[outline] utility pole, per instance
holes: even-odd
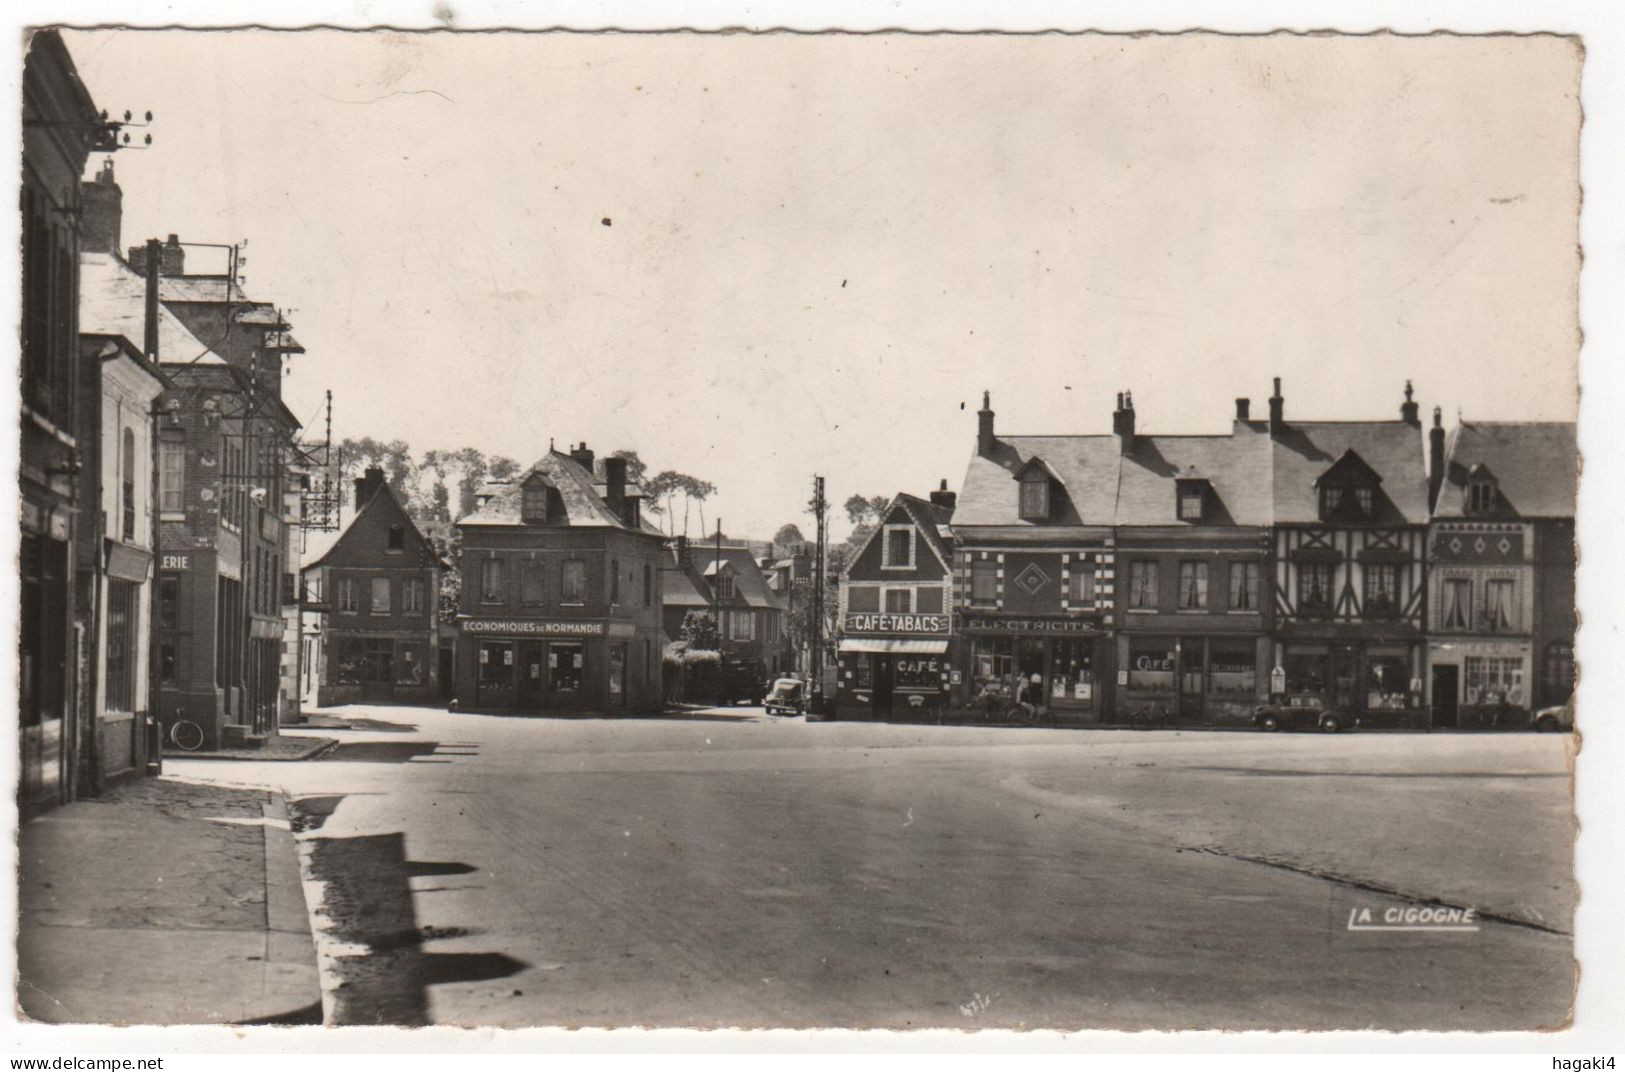
[[[825,564],[827,547],[825,481],[823,476],[814,476],[814,495],[811,505],[816,521],[812,637],[812,649],[810,655],[811,681],[809,711],[822,716],[825,710],[824,681]]]

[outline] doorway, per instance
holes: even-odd
[[[1458,724],[1459,702],[1459,667],[1454,665],[1437,665],[1432,668],[1432,728],[1456,728]]]
[[[879,715],[885,715],[890,713],[892,707],[895,684],[895,670],[893,657],[889,655],[872,655],[874,667],[872,707],[872,713]]]
[[[517,684],[517,705],[524,709],[541,709],[544,697],[544,643],[537,641],[519,642],[519,678]]]

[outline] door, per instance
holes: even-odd
[[[517,705],[523,709],[540,709],[543,705],[545,690],[545,664],[544,643],[537,641],[525,641],[518,645],[519,678],[517,684]]]
[[[612,710],[625,710],[627,703],[626,676],[627,645],[623,642],[611,645],[609,664],[609,705]]]
[[[1363,709],[1363,694],[1358,687],[1361,678],[1359,650],[1351,646],[1338,646],[1332,650],[1332,675],[1331,704],[1345,711],[1350,712]]]
[[[1459,690],[1459,667],[1452,665],[1437,665],[1432,668],[1432,727],[1437,728],[1455,728],[1458,724]]]
[[[439,699],[448,701],[454,694],[455,664],[455,652],[451,645],[442,641],[443,646],[438,649],[438,681]]]
[[[1050,690],[1049,643],[1045,638],[1024,637],[1020,639],[1017,658],[1018,679],[1013,698],[1019,698],[1026,694],[1039,707],[1049,707]]]
[[[873,663],[874,684],[872,699],[872,712],[878,715],[888,715],[892,707],[895,683],[894,656],[876,654],[871,656]]]
[[[1206,688],[1206,658],[1205,639],[1185,639],[1176,646],[1179,664],[1177,705],[1179,722],[1199,722],[1203,719]]]

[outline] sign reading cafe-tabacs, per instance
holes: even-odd
[[[947,635],[950,631],[950,618],[945,614],[915,614],[864,612],[848,612],[845,616],[844,631],[849,634],[912,634]]]

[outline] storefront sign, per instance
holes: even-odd
[[[606,622],[592,621],[465,619],[460,623],[465,633],[477,635],[591,637],[606,635]]]
[[[1280,666],[1276,666],[1270,673],[1270,689],[1273,695],[1286,692],[1286,675],[1284,667]]]
[[[186,554],[163,554],[161,558],[161,569],[172,571],[186,571],[191,569],[191,556]]]
[[[844,630],[848,633],[870,633],[947,634],[950,630],[950,620],[947,615],[874,613],[868,612],[852,612],[845,616]]]
[[[1092,633],[1097,631],[1096,623],[1090,620],[1066,617],[991,617],[966,615],[961,617],[961,627],[964,631],[1006,633]]]

